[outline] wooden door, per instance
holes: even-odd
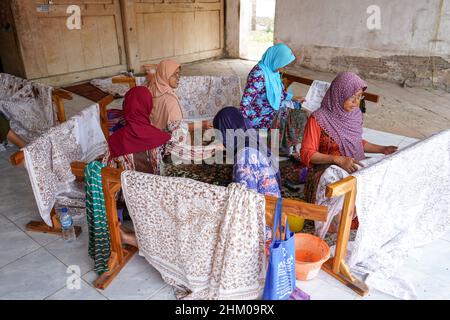
[[[47,7],[43,5],[49,1],[43,0],[14,0],[12,4],[18,39],[27,79],[41,79],[45,82],[53,84],[60,84],[71,83],[96,77],[112,75],[127,69],[122,24],[120,4],[119,0],[53,0],[53,4]],[[69,30],[65,24],[70,15],[66,11],[69,5],[78,5],[81,9],[81,29]]]
[[[128,65],[136,71],[143,71],[142,65],[146,63],[156,63],[163,59],[173,58],[182,63],[210,58],[222,55],[224,46],[224,0],[123,0],[122,5],[126,43],[128,55]]]

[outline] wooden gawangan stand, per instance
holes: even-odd
[[[353,277],[345,261],[347,246],[350,232],[351,222],[355,200],[356,188],[356,178],[349,177],[327,187],[327,196],[332,197],[345,196],[344,207],[342,212],[335,255],[324,264],[322,269],[362,296],[366,295],[370,289],[362,282]],[[105,273],[98,277],[94,284],[95,288],[105,289],[136,252],[137,248],[122,244],[120,234],[116,203],[116,194],[121,188],[121,172],[124,170],[107,167],[102,169],[102,180],[106,211],[107,216],[111,242],[111,254],[108,265],[110,271]],[[282,213],[282,221],[285,221],[286,216],[294,216],[317,221],[326,221],[328,211],[328,207],[307,203],[292,199],[284,199]],[[272,227],[273,216],[277,200],[275,197],[266,196],[266,224]],[[84,176],[83,171],[86,164],[79,162],[72,164],[72,172],[78,177]]]
[[[55,234],[62,235],[62,231],[60,222],[54,208],[53,208],[50,214],[52,225],[50,228],[44,221],[30,221],[26,226],[27,231]],[[108,138],[108,126],[106,106],[114,100],[113,96],[109,95],[98,102],[100,111],[100,122],[103,134]],[[62,103],[58,107],[58,120],[61,122],[65,122],[66,120],[63,102],[62,99],[72,98],[71,95],[61,90],[55,90],[53,93],[53,99]],[[18,166],[24,164],[24,155],[23,151],[18,151],[10,156],[10,161],[13,166]],[[84,173],[82,172],[73,172],[79,181],[84,178]],[[80,226],[74,226],[76,237],[78,237],[82,230]]]

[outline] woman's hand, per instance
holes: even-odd
[[[388,155],[389,155],[397,151],[398,149],[398,147],[394,146],[384,146],[382,152],[383,154]]]
[[[300,96],[294,96],[292,99],[293,101],[301,103],[305,102],[306,100],[304,97]]]
[[[361,163],[354,159],[350,157],[340,156],[336,156],[334,159],[334,163],[340,167],[345,170],[350,174],[351,174],[357,171],[358,169],[357,165],[364,167]]]

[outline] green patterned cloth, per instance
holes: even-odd
[[[86,185],[86,211],[89,235],[89,247],[88,251],[91,258],[94,259],[95,266],[94,267],[95,272],[100,275],[103,273],[108,271],[108,262],[110,255],[110,242],[108,222],[107,217],[102,186],[101,169],[106,166],[98,161],[92,161],[84,169]]]

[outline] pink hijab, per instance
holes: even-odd
[[[365,159],[365,157],[362,140],[363,119],[361,110],[357,108],[350,112],[345,111],[343,107],[345,101],[350,98],[361,89],[364,90],[368,87],[363,80],[355,74],[350,72],[343,72],[338,74],[332,83],[323,100],[320,108],[312,114],[315,118],[323,130],[338,144],[341,154],[345,156],[351,157],[359,161]]]
[[[183,119],[182,111],[179,100],[173,88],[169,84],[169,79],[181,65],[177,62],[172,60],[162,60],[157,67],[155,82],[150,87],[153,97],[153,101],[154,107],[150,119],[153,125],[160,129],[165,129],[170,122],[179,121]]]

